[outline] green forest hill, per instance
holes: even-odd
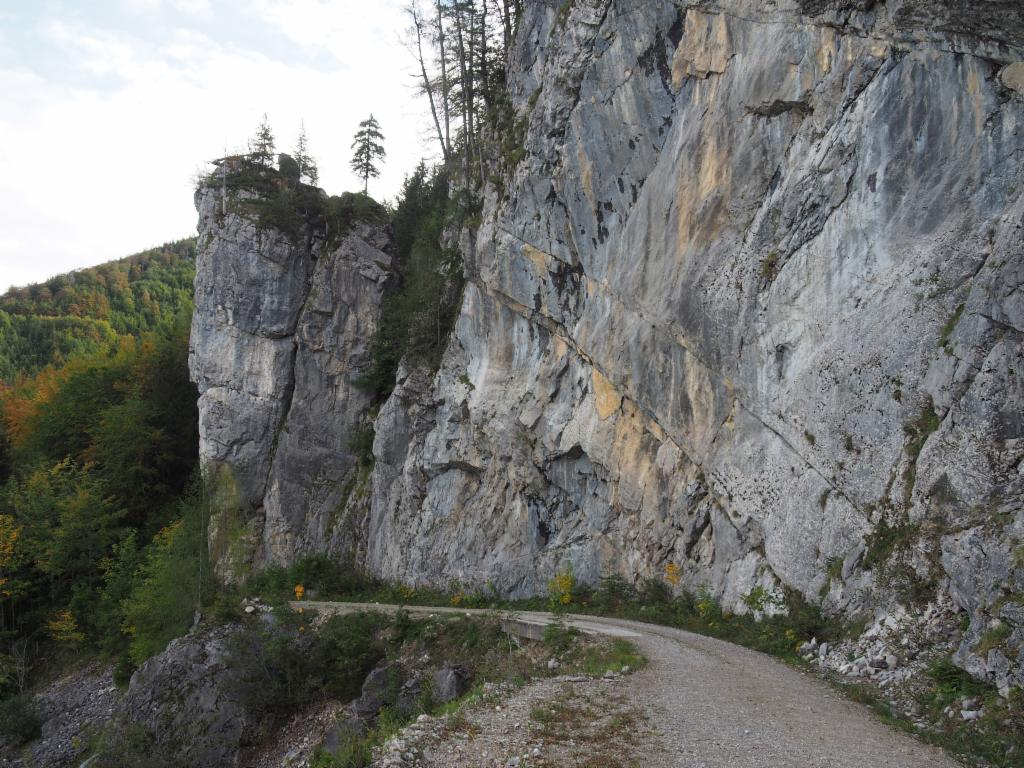
[[[12,384],[19,375],[30,377],[49,364],[61,365],[73,357],[113,347],[121,336],[137,336],[167,325],[181,312],[191,307],[195,264],[195,237],[160,246],[129,257],[54,277],[44,282],[20,288],[12,288],[0,297],[0,383]]]
[[[187,362],[195,260],[195,238],[161,246],[127,258],[53,278],[0,296],[0,698],[0,736],[21,740],[32,736],[35,727],[21,695],[42,675],[96,650],[121,653],[135,628],[159,623],[167,605],[153,606],[147,596],[155,587],[145,566],[158,553],[194,572],[194,563],[181,557],[181,547],[198,550],[197,532],[189,529],[187,542],[180,509],[191,497],[198,447],[197,392],[189,380]],[[185,603],[174,619],[191,610],[194,597],[186,590],[161,589],[163,594]]]

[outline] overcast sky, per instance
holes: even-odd
[[[303,118],[313,156],[318,160],[321,185],[332,195],[361,187],[349,170],[351,140],[359,122],[373,112],[382,125],[388,157],[380,179],[371,182],[370,193],[378,199],[394,198],[404,176],[429,152],[426,105],[413,95],[412,59],[400,42],[406,24],[397,0],[0,0],[0,290],[123,256],[194,233],[196,217],[192,201],[192,178],[205,161],[242,148],[265,112],[276,132],[279,150],[290,150]]]

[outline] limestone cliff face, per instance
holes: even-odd
[[[213,479],[223,513],[213,520],[211,540],[222,573],[270,562],[288,562],[301,552],[353,553],[364,545],[366,495],[352,492],[358,483],[358,466],[350,444],[368,409],[372,397],[354,383],[363,370],[368,342],[377,327],[383,293],[391,274],[390,233],[380,226],[357,222],[339,244],[328,247],[323,237],[307,231],[297,243],[274,229],[259,229],[252,218],[224,206],[218,186],[203,186],[196,195],[200,233],[190,368],[200,392],[200,459],[207,477]]]
[[[513,596],[541,592],[554,572],[569,566],[585,582],[616,571],[632,578],[661,575],[675,563],[687,588],[707,587],[734,610],[754,587],[795,590],[830,611],[854,614],[908,604],[944,590],[971,619],[958,659],[1003,686],[1024,683],[1024,669],[1011,651],[1024,645],[1024,345],[1024,10],[1014,0],[971,3],[714,0],[529,1],[508,71],[514,104],[528,125],[525,156],[504,190],[488,187],[480,228],[461,237],[468,282],[456,329],[437,376],[403,368],[395,392],[377,417],[369,517],[342,537],[366,538],[365,562],[376,574],[416,583],[488,583]],[[369,233],[331,255],[300,252],[231,218],[210,230],[214,198],[200,195],[201,230],[216,234],[200,246],[194,369],[202,389],[203,459],[233,465],[243,493],[266,512],[259,536],[271,558],[327,545],[330,494],[351,464],[344,436],[365,403],[347,373],[364,340],[357,332],[371,329],[385,271],[360,272]],[[981,635],[996,628],[1003,644],[976,654]],[[360,289],[321,296],[309,287],[333,284]]]
[[[413,581],[491,583],[511,594],[536,593],[556,570],[570,565],[589,582],[608,572],[657,577],[674,562],[688,588],[707,586],[734,609],[755,586],[792,588],[832,611],[860,612],[944,589],[973,617],[960,660],[1001,681],[1024,682],[1022,668],[997,649],[984,658],[969,653],[993,621],[1008,623],[1011,647],[1024,641],[1021,612],[1024,466],[1022,442],[1024,294],[1024,97],[1019,82],[1023,20],[1019,3],[978,3],[967,16],[937,3],[702,2],[577,0],[565,17],[562,2],[530,2],[509,71],[517,109],[528,118],[527,154],[504,193],[489,189],[481,227],[465,245],[468,280],[462,312],[442,369],[432,382],[406,374],[378,418],[368,563],[381,575]]]

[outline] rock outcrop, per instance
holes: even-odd
[[[233,638],[238,634],[238,626],[226,626],[200,631],[172,641],[165,650],[148,660],[136,671],[115,715],[121,726],[140,728],[171,763],[206,768],[236,765],[240,748],[255,741],[259,735],[260,717],[247,710],[241,695],[241,671],[231,662]]]
[[[577,577],[592,582],[605,572],[657,577],[674,563],[687,587],[709,586],[733,610],[754,587],[795,590],[833,611],[863,613],[945,588],[973,619],[960,658],[974,671],[1021,684],[1024,672],[996,647],[983,658],[972,651],[997,613],[1018,610],[1022,593],[1022,390],[1024,310],[1024,101],[1002,74],[1021,59],[1022,21],[1019,5],[981,2],[978,12],[960,16],[938,3],[579,2],[561,17],[562,3],[531,3],[511,61],[511,86],[520,115],[528,115],[527,154],[504,193],[491,188],[475,241],[466,248],[468,281],[462,314],[441,371],[432,382],[404,379],[378,418],[369,561],[375,572],[405,581],[493,581],[504,593],[536,593],[556,570],[571,564]],[[1007,649],[1024,643],[1024,627],[1008,616]]]
[[[215,194],[202,192],[194,370],[202,388],[203,462],[232,465],[241,493],[266,512],[259,534],[268,560],[366,535],[365,563],[378,575],[414,583],[489,583],[510,596],[537,593],[560,568],[589,583],[608,573],[657,578],[672,564],[687,589],[708,588],[734,611],[756,586],[774,595],[790,589],[832,611],[853,615],[919,603],[941,590],[971,619],[956,659],[1003,687],[1024,683],[1016,650],[1024,646],[1024,381],[1024,92],[1024,12],[1018,2],[754,0],[529,1],[508,67],[512,101],[527,126],[524,157],[503,189],[488,186],[479,229],[462,235],[467,285],[455,331],[437,375],[402,368],[396,389],[377,417],[369,520],[351,520],[342,536],[325,525],[341,479],[352,462],[343,439],[363,405],[344,368],[360,348],[354,336],[304,333],[310,285],[324,285],[324,265],[348,258],[300,252],[232,217],[213,225]],[[364,293],[324,300],[324,313],[354,313],[370,331],[387,268],[353,282]],[[314,463],[335,473],[317,485]],[[292,451],[317,445],[314,458]]]
[[[299,239],[263,226],[236,204],[245,193],[228,193],[230,205],[224,205],[224,190],[210,183],[196,192],[200,236],[197,258],[196,299],[189,367],[200,392],[201,463],[219,498],[222,515],[213,521],[212,543],[223,576],[244,572],[252,563],[289,562],[297,552],[326,552],[350,555],[362,547],[368,496],[360,491],[358,459],[351,444],[364,421],[372,396],[356,384],[365,364],[368,343],[377,328],[382,300],[391,272],[391,238],[386,226],[357,220],[340,239],[305,227]]]

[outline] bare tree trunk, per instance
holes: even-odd
[[[461,94],[464,142],[464,175],[467,189],[470,185],[469,180],[472,164],[472,129],[473,125],[471,116],[470,81],[467,70],[466,49],[463,32],[462,5],[456,5],[456,37],[458,48],[458,59],[460,72]]]
[[[480,30],[480,50],[479,57],[480,83],[481,93],[486,107],[491,107],[491,95],[488,74],[488,64],[487,17],[488,11],[487,0],[482,0],[482,9],[479,22]],[[478,142],[477,146],[480,171],[480,182],[483,186],[485,176],[483,142]]]
[[[502,17],[504,37],[504,41],[506,56],[512,45],[512,20],[509,0],[502,0]]]
[[[24,693],[27,683],[29,673],[31,669],[31,655],[29,649],[30,638],[25,637],[15,641],[11,647],[11,653],[14,669],[14,679],[19,694]]]
[[[482,10],[480,18],[480,79],[482,94],[487,105],[491,104],[488,62],[488,43],[487,36],[488,30],[487,21],[488,11],[487,0],[482,0]]]
[[[422,45],[422,21],[415,3],[410,3],[406,10],[412,20],[416,35],[417,57],[420,65],[422,81],[422,89],[427,95],[433,120],[435,125],[444,160],[447,164],[449,157],[449,145],[442,131],[435,102],[434,89],[426,68]]]
[[[467,56],[467,72],[469,132],[472,139],[470,150],[470,158],[479,153],[477,132],[478,128],[477,113],[477,78],[478,74],[477,57],[477,38],[476,33],[477,23],[475,4],[475,0],[469,0],[468,5]]]
[[[449,159],[451,155],[450,116],[450,86],[447,65],[443,11],[442,0],[435,0],[436,14],[436,29],[441,75],[442,99],[442,109],[444,124],[444,133],[445,155]]]

